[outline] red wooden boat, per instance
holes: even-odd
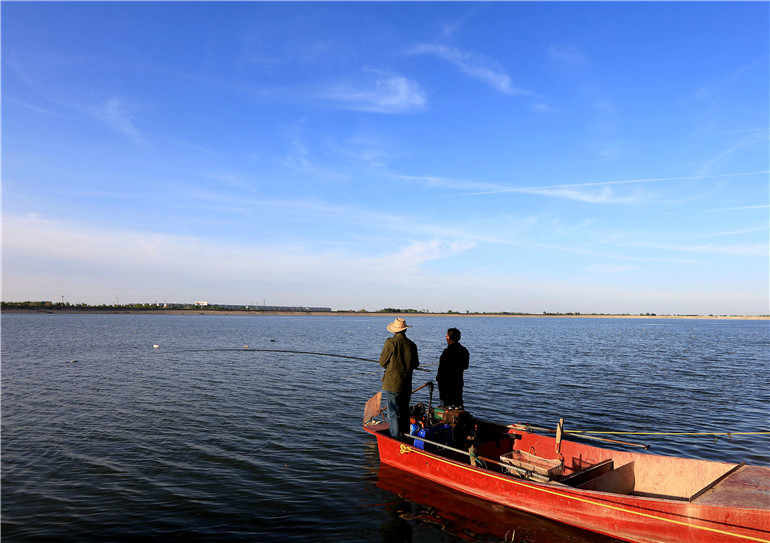
[[[413,433],[400,440],[390,437],[387,423],[372,417],[380,411],[381,398],[379,393],[366,404],[364,429],[376,437],[381,461],[455,490],[564,523],[627,541],[643,543],[716,543],[747,541],[770,542],[770,467],[700,460],[607,449],[564,439],[558,428],[555,436],[541,435],[522,425],[504,425],[478,419],[462,409],[438,408],[418,404],[412,408]]]

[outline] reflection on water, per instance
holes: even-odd
[[[382,526],[383,542],[393,541],[406,542],[418,541],[413,535],[415,525],[428,525],[439,529],[443,532],[464,541],[507,541],[549,543],[610,543],[618,540],[568,526],[455,491],[383,463],[377,473],[377,487],[389,492],[398,497],[385,506],[391,516]]]

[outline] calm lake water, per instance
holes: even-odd
[[[455,493],[379,464],[375,440],[360,429],[364,402],[379,390],[381,373],[377,360],[392,317],[356,317],[109,315],[2,315],[2,536],[4,541],[427,541],[608,542],[612,540]],[[481,418],[551,427],[564,417],[565,429],[696,432],[749,432],[770,430],[770,325],[769,321],[427,317],[407,317],[408,335],[417,343],[424,372],[415,372],[415,387],[434,377],[447,326],[459,327],[472,358],[465,389],[466,408]],[[770,466],[770,436],[736,436],[732,438],[629,436],[628,440],[651,444],[650,452]],[[372,362],[314,355],[248,351],[242,348],[292,350],[361,357]],[[427,402],[427,388],[414,399]]]

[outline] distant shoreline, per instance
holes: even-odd
[[[460,313],[393,313],[342,311],[321,312],[307,311],[216,310],[194,309],[143,309],[81,308],[31,307],[3,307],[0,314],[136,314],[169,315],[187,315],[192,316],[203,315],[252,316],[312,316],[335,317],[344,316],[367,317],[388,317],[405,316],[409,318],[434,317],[450,318],[455,317],[463,317],[482,318],[486,317],[509,318],[584,318],[619,319],[688,319],[711,320],[770,320],[769,315],[707,315],[635,315],[613,314],[548,314]]]

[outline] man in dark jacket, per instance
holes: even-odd
[[[448,328],[446,338],[447,346],[440,357],[438,372],[436,378],[439,389],[439,394],[442,405],[462,407],[463,403],[462,393],[463,387],[463,373],[469,366],[469,351],[459,343],[461,332],[455,328]]]
[[[386,369],[382,379],[383,387],[387,397],[389,430],[392,437],[398,437],[403,434],[409,433],[409,408],[412,386],[412,373],[419,365],[417,348],[414,342],[406,337],[405,331],[408,327],[403,318],[396,318],[386,329],[395,335],[386,340],[379,361],[380,365]]]

